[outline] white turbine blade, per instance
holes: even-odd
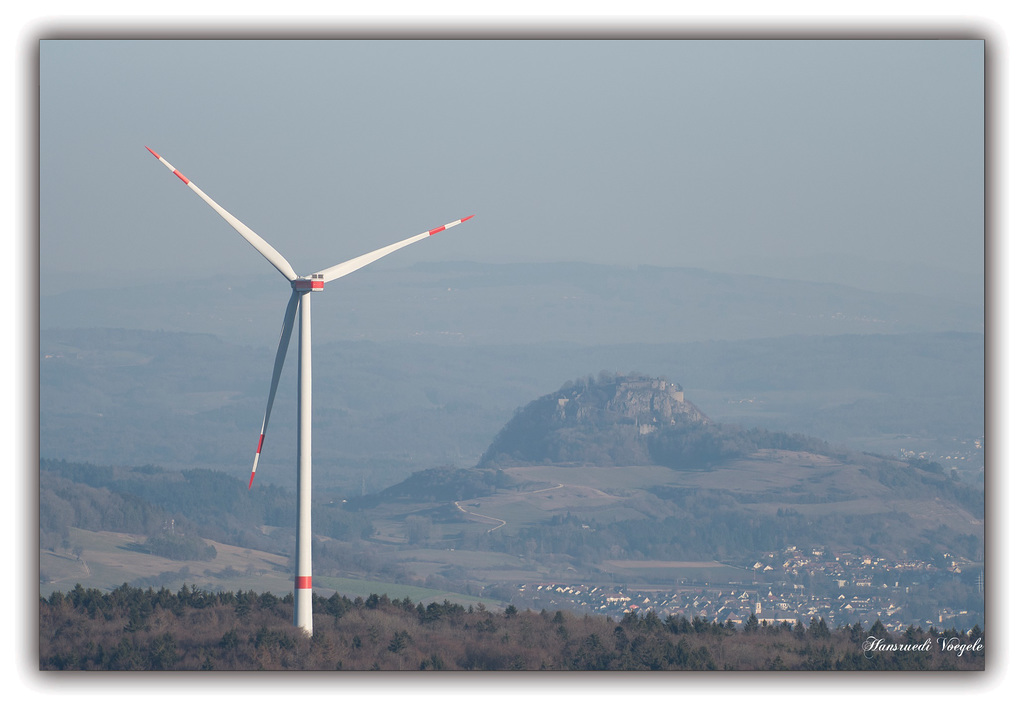
[[[298,291],[294,291],[287,305],[273,372],[269,396],[255,457],[253,463],[249,486],[250,490],[253,482],[265,435],[279,382],[294,323],[299,295]]]
[[[147,146],[147,150],[179,178],[202,199],[209,205],[261,254],[290,281],[297,278],[297,274],[285,258],[274,248],[252,230],[219,205],[157,153]]]
[[[353,272],[397,250],[445,230],[456,226],[470,219],[475,215],[471,215],[464,218],[414,236],[331,267],[320,272],[325,283]]]

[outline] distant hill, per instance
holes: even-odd
[[[935,462],[920,460],[906,462],[883,456],[848,451],[804,435],[716,424],[685,398],[680,388],[662,378],[605,375],[577,380],[524,406],[501,430],[476,469],[425,470],[378,494],[350,501],[352,508],[366,512],[382,527],[391,520],[390,540],[403,535],[398,522],[411,515],[429,517],[440,536],[454,537],[462,524],[504,531],[500,544],[476,539],[471,544],[507,549],[559,551],[579,560],[599,558],[612,548],[630,559],[737,559],[760,547],[830,546],[890,557],[932,559],[947,553],[978,562],[983,554],[984,493],[961,482]]]
[[[500,264],[457,262],[422,264],[407,268],[372,267],[328,286],[317,298],[317,337],[319,345],[340,339],[503,345],[554,342],[596,345],[734,340],[792,335],[885,334],[950,331],[983,332],[983,300],[965,303],[946,298],[905,293],[875,292],[840,285],[708,271],[704,269],[642,266],[636,268],[582,263]],[[144,289],[97,275],[88,285],[40,295],[40,320],[42,329],[92,327],[175,330],[216,334],[230,341],[251,344],[275,343],[279,331],[283,297],[276,274],[230,274],[199,280],[168,282],[147,279]],[[59,279],[46,280],[48,290],[63,285]]]
[[[452,467],[442,467],[416,472],[403,481],[379,492],[355,499],[348,506],[349,511],[375,507],[383,503],[420,502],[449,502],[454,500],[478,498],[494,494],[497,490],[510,487],[513,483],[512,479],[499,470],[475,469],[464,469]]]
[[[683,391],[674,384],[659,378],[606,375],[598,379],[589,378],[567,383],[558,391],[535,400],[518,412],[499,433],[480,461],[480,466],[487,466],[532,463],[588,463],[602,465],[638,465],[652,462],[647,444],[657,432],[678,427],[689,429],[704,427],[712,422],[684,397]]]
[[[535,400],[516,413],[497,436],[480,461],[480,467],[561,464],[613,466],[661,465],[678,469],[701,469],[766,448],[822,453],[830,449],[826,443],[809,437],[717,424],[684,397],[684,392],[675,384],[662,379],[639,375],[613,375],[605,373],[597,378],[590,377],[566,384],[558,391]]]

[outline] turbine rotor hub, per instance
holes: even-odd
[[[291,282],[293,289],[297,292],[316,292],[323,291],[324,287],[324,278],[322,274],[314,274],[308,277],[295,279]]]

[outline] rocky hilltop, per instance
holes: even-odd
[[[666,379],[635,375],[603,375],[598,378],[586,378],[567,383],[558,391],[535,400],[517,412],[497,436],[481,460],[480,466],[505,465],[512,463],[589,463],[603,465],[632,465],[651,462],[649,446],[663,432],[676,429],[691,431],[709,425],[710,421],[699,409],[685,399],[683,390]]]
[[[556,415],[564,421],[603,423],[628,423],[632,419],[640,434],[648,434],[664,426],[680,423],[707,422],[707,418],[694,406],[685,400],[683,391],[675,384],[662,379],[639,376],[619,377],[609,382],[580,381],[556,393]]]

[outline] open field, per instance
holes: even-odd
[[[676,582],[685,579],[689,582],[725,583],[750,582],[754,576],[751,571],[714,561],[634,560],[606,560],[597,567],[603,571],[618,575],[630,575],[647,580],[671,580]]]
[[[501,552],[449,549],[405,547],[381,555],[388,562],[399,564],[410,574],[423,578],[433,575],[445,576],[454,571],[480,585],[508,582],[520,583],[545,581],[553,578],[567,579],[566,573],[574,571],[566,561],[559,559],[541,561]]]
[[[728,566],[716,561],[700,561],[638,560],[606,560],[602,566],[614,569],[636,569],[641,568],[664,569],[720,568]]]
[[[188,561],[172,560],[132,549],[145,542],[146,536],[112,532],[95,532],[71,528],[70,533],[71,548],[82,547],[81,560],[76,560],[73,555],[42,551],[40,557],[40,593],[48,595],[50,591],[72,589],[76,583],[100,589],[112,589],[124,583],[178,574],[186,567],[189,582],[211,589],[253,589],[283,593],[292,589],[287,557],[266,552],[241,548],[212,541],[205,541],[217,549],[216,559],[204,561]]]
[[[266,552],[238,547],[206,540],[217,549],[217,558],[207,561],[177,561],[137,551],[131,547],[145,542],[145,536],[111,532],[94,532],[72,528],[70,538],[72,549],[82,547],[80,560],[70,553],[42,550],[40,554],[40,594],[47,597],[54,591],[66,592],[76,585],[108,591],[127,583],[140,586],[139,580],[162,578],[167,581],[143,585],[175,589],[185,584],[215,591],[251,590],[285,596],[293,590],[293,574],[287,557]],[[474,605],[480,602],[495,609],[499,604],[497,600],[450,592],[439,589],[339,577],[314,576],[314,592],[327,596],[337,592],[353,599],[358,596],[365,597],[374,593],[396,599],[410,598],[415,603],[448,600],[462,604]],[[493,563],[500,568],[499,559],[516,559],[507,555],[496,555]],[[460,553],[480,557],[489,553]]]
[[[897,513],[904,512],[921,521],[933,520],[967,532],[976,532],[982,521],[947,503],[937,500],[903,499],[877,480],[865,474],[857,464],[848,464],[814,453],[777,450],[762,450],[742,459],[731,461],[710,471],[679,471],[657,466],[613,467],[583,466],[542,466],[509,468],[504,471],[520,481],[528,481],[542,488],[526,494],[503,494],[462,503],[467,509],[500,518],[518,505],[512,501],[527,502],[540,513],[535,520],[547,519],[555,509],[576,512],[595,518],[601,517],[600,509],[605,508],[617,519],[631,518],[629,507],[618,504],[628,501],[640,491],[661,485],[703,491],[716,490],[743,495],[743,508],[760,513],[775,513],[781,505],[805,515]],[[528,516],[518,515],[525,523]]]
[[[365,599],[371,594],[386,595],[391,599],[403,600],[408,597],[413,603],[422,603],[441,602],[445,600],[463,605],[474,606],[480,602],[493,609],[505,607],[500,601],[440,590],[411,585],[393,584],[346,578],[317,576],[315,590],[318,594],[329,595],[336,592],[353,600],[358,597]]]
[[[592,487],[604,491],[612,491],[635,488],[638,480],[644,481],[644,486],[675,483],[680,481],[684,474],[662,466],[632,466],[616,467],[588,466],[546,466],[512,467],[504,469],[505,473],[520,481],[534,481],[540,489],[532,491],[534,495],[548,495],[547,488],[560,485]]]
[[[785,491],[799,486],[802,492],[813,490],[816,484],[820,487],[833,477],[841,477],[845,488],[857,487],[867,494],[884,494],[886,490],[884,486],[864,476],[855,465],[845,465],[820,455],[804,452],[772,450],[756,452],[747,458],[732,461],[717,467],[712,471],[686,472],[674,482],[681,487],[702,488],[711,488],[748,494]]]
[[[412,515],[432,518],[434,540],[454,539],[466,531],[490,534],[514,534],[521,528],[549,521],[553,515],[567,512],[606,522],[644,516],[623,504],[637,493],[636,482],[672,480],[678,473],[659,467],[636,467],[637,470],[594,467],[565,467],[549,466],[505,470],[525,488],[504,490],[492,495],[457,501],[445,501],[385,503],[374,508],[375,541],[392,544],[405,544],[408,540],[405,521]]]

